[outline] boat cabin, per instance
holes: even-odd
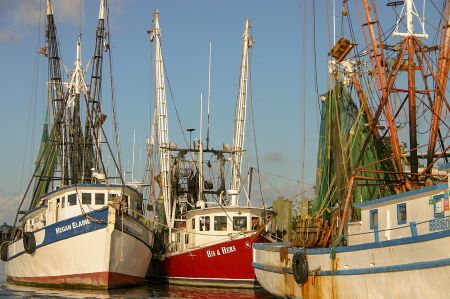
[[[367,202],[356,203],[353,207],[361,209],[361,221],[348,223],[348,245],[353,245],[391,240],[408,237],[413,237],[450,229],[449,188],[449,182],[444,184],[434,185],[382,198]]]
[[[182,251],[189,250],[233,239],[239,236],[250,234],[260,229],[264,222],[264,217],[269,211],[263,208],[243,207],[228,207],[214,207],[191,210],[184,214],[185,219],[181,220],[175,225],[177,229],[172,235],[172,246],[171,251]]]
[[[24,215],[20,220],[24,227],[24,232],[32,232],[40,229],[45,226],[90,212],[101,209],[114,202],[118,204],[122,201],[124,205],[129,208],[124,212],[137,217],[136,211],[142,211],[142,198],[136,190],[128,186],[116,185],[92,184],[78,184],[56,189],[40,198],[40,206]]]

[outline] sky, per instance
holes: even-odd
[[[274,1],[262,0],[232,0],[228,1],[186,0],[147,1],[133,0],[121,0],[110,3],[111,40],[115,97],[117,105],[123,167],[131,171],[133,134],[136,133],[135,177],[143,176],[145,140],[149,135],[153,101],[151,88],[153,80],[150,61],[153,55],[146,30],[150,28],[153,10],[159,10],[164,60],[171,91],[184,128],[196,128],[193,137],[198,134],[201,93],[205,99],[208,92],[208,68],[209,42],[212,46],[211,81],[211,147],[221,148],[223,143],[231,144],[242,44],[242,35],[246,18],[251,20],[254,43],[251,54],[251,84],[249,98],[253,107],[254,127],[265,200],[269,203],[278,196],[295,199],[302,187],[300,181],[305,182],[304,189],[310,189],[315,183],[319,120],[318,95],[327,91],[327,54],[330,48],[328,28],[332,21],[327,13],[332,12],[331,1],[317,1],[314,9],[311,1],[295,0]],[[0,0],[0,112],[0,220],[11,222],[18,199],[23,193],[30,178],[39,143],[45,106],[44,88],[47,75],[47,63],[36,51],[45,44],[44,0],[28,0],[24,1]],[[98,13],[98,1],[55,0],[54,11],[63,62],[71,69],[75,55],[75,44],[78,33],[82,33],[83,63],[92,55],[94,36]],[[168,95],[169,109],[169,139],[182,145],[182,138],[173,106],[172,97]],[[255,158],[251,121],[247,121],[248,156],[254,168]],[[112,125],[110,115],[105,126]],[[315,14],[316,30],[312,28]],[[314,57],[314,31],[316,44]]]

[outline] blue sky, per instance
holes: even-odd
[[[252,20],[252,32],[255,42],[252,52],[251,87],[260,164],[265,183],[264,188],[266,203],[279,195],[294,197],[300,185],[295,181],[302,179],[309,184],[314,184],[319,121],[314,76],[312,26],[312,1],[270,1],[266,0],[194,1],[179,0],[163,1],[124,0],[111,2],[111,43],[113,50],[114,79],[124,167],[130,164],[134,129],[136,133],[136,146],[142,149],[150,130],[151,96],[150,43],[146,31],[151,25],[152,12],[159,9],[165,62],[170,84],[184,128],[198,128],[200,92],[206,97],[208,86],[208,61],[209,43],[212,42],[211,105],[211,146],[218,148],[224,143],[231,144],[241,51],[241,38],[246,17]],[[46,61],[35,52],[44,44],[44,0],[17,1],[0,1],[0,80],[1,84],[0,153],[0,219],[10,220],[18,195],[23,192],[31,174],[40,136],[44,107],[44,83],[47,76]],[[83,63],[87,61],[93,50],[93,42],[98,13],[98,1],[56,0],[54,11],[63,61],[69,68],[73,65],[76,38],[81,29],[83,36]],[[327,90],[327,53],[330,47],[327,38],[327,15],[324,5],[333,1],[316,1],[316,47],[319,94]],[[182,144],[177,121],[173,109],[169,108],[170,139]],[[135,166],[136,175],[139,168],[143,171],[145,153],[141,151],[141,167]],[[248,121],[247,132],[253,131]],[[111,113],[106,125],[111,125]],[[353,18],[356,27],[359,19]],[[254,152],[249,159],[254,162]],[[136,162],[140,161],[138,150]],[[305,20],[305,2],[307,15]],[[172,102],[168,96],[170,107]]]

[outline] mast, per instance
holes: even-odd
[[[430,165],[433,161],[437,138],[439,134],[439,125],[441,118],[442,106],[445,100],[445,91],[447,87],[447,84],[450,67],[450,2],[447,1],[447,12],[446,23],[443,16],[444,26],[442,27],[440,47],[441,50],[439,54],[437,71],[436,75],[437,79],[436,86],[437,91],[433,108],[430,133],[427,154],[427,164]],[[442,150],[444,150],[444,146],[441,139]]]
[[[65,158],[65,151],[66,149],[64,140],[65,130],[65,126],[63,122],[63,118],[65,107],[63,85],[61,75],[61,61],[59,55],[59,49],[56,26],[54,20],[52,0],[47,0],[47,20],[46,41],[48,61],[49,81],[48,85],[49,91],[49,99],[52,103],[54,125],[57,127],[56,130],[57,139],[61,138],[61,141],[58,146],[59,157],[58,157],[61,176],[61,184],[67,184],[68,165]]]
[[[235,119],[232,155],[232,174],[231,189],[227,191],[231,198],[231,206],[237,206],[240,186],[241,175],[242,157],[244,141],[246,113],[247,89],[249,66],[249,50],[253,44],[253,38],[249,35],[250,25],[250,21],[248,18],[245,23],[245,29],[242,37],[243,41],[241,63],[240,71],[239,92],[236,104],[235,113]]]
[[[425,28],[425,1],[423,2],[422,15],[420,15],[413,0],[406,0],[397,21],[393,35],[403,38],[395,47],[386,46],[382,40],[380,24],[377,18],[376,2],[363,0],[366,21],[361,19],[362,26],[367,28],[369,38],[364,34],[372,66],[372,73],[377,79],[381,93],[378,106],[370,124],[369,137],[364,141],[364,145],[356,164],[362,163],[362,158],[370,137],[375,134],[376,130],[380,131],[384,147],[391,150],[394,163],[394,168],[390,175],[394,183],[401,187],[401,191],[412,189],[424,184],[425,179],[430,176],[434,164],[441,158],[447,160],[445,136],[442,136],[440,126],[446,126],[442,108],[444,103],[448,105],[446,93],[449,69],[450,47],[450,2],[447,0],[442,18],[443,24],[440,34],[440,47],[427,47],[422,40],[428,38]],[[417,134],[424,131],[429,132],[427,154],[423,155],[418,153],[420,146]],[[409,143],[409,149],[400,148],[399,135],[406,135],[401,133],[398,123],[404,123],[408,125],[404,130],[408,130],[405,145]],[[419,169],[419,159],[427,159],[424,168],[428,171],[425,177],[423,171]],[[383,51],[390,51],[397,56],[393,59],[387,60]],[[407,112],[404,119],[399,118],[404,105]],[[436,153],[436,145],[438,141],[443,153]],[[405,18],[407,22],[402,31],[399,27]],[[438,59],[434,60],[432,52],[438,50]],[[426,114],[418,110],[421,106],[427,108]],[[404,168],[405,160],[409,161],[410,169]],[[384,132],[383,120],[388,126],[388,130]],[[390,142],[383,141],[384,136],[389,136]],[[403,93],[404,98],[399,104],[398,100]],[[406,83],[407,87],[399,88]],[[420,25],[417,31],[416,24]],[[425,120],[422,124],[420,118]],[[399,5],[395,1],[393,5]]]
[[[71,128],[68,132],[69,135],[67,139],[69,148],[69,160],[71,182],[76,184],[80,181],[83,182],[83,167],[82,163],[83,145],[83,135],[81,126],[80,105],[80,96],[82,92],[85,94],[87,93],[87,87],[84,80],[84,71],[82,67],[81,52],[81,36],[79,34],[76,45],[76,54],[75,67],[72,73],[67,91],[66,114],[71,116],[67,121],[67,125]]]
[[[150,31],[151,36],[150,37],[151,42],[155,42],[155,69],[156,115],[156,119],[158,146],[158,150],[160,162],[160,167],[161,185],[164,203],[164,209],[167,225],[172,229],[174,222],[171,209],[171,200],[170,196],[171,192],[170,183],[170,156],[168,130],[168,125],[167,104],[165,90],[164,69],[164,65],[161,44],[161,34],[159,24],[159,13],[156,9],[153,14],[153,20],[154,26]],[[169,238],[170,236],[170,228],[169,230]]]
[[[100,149],[101,127],[107,116],[101,113],[101,98],[102,68],[104,48],[105,28],[105,16],[106,0],[100,0],[98,23],[96,30],[96,38],[94,54],[92,60],[92,68],[90,82],[89,86],[90,86],[88,98],[88,109],[85,128],[85,145],[83,161],[83,176],[86,181],[90,182],[93,180],[92,173],[93,169],[96,171],[104,171],[103,166],[101,163],[101,153]],[[118,170],[119,174],[121,171],[119,168]]]
[[[199,135],[199,157],[198,166],[199,172],[198,170],[199,175],[198,184],[198,202],[200,206],[200,207],[204,207],[203,190],[203,180],[204,182],[203,173],[203,154],[204,156],[203,149],[202,139],[203,119],[203,95],[201,92],[200,99],[200,114]]]
[[[210,92],[211,88],[211,79],[210,81],[211,73],[211,43],[210,41],[209,48],[209,54],[208,73],[208,95],[207,114],[207,131],[206,144],[206,148],[209,149],[209,142],[210,124],[210,110],[211,94]]]
[[[33,175],[34,182],[34,188],[32,197],[29,208],[33,208],[37,203],[39,198],[48,191],[53,180],[55,172],[59,166],[61,184],[67,183],[66,177],[67,169],[67,165],[64,158],[65,145],[63,141],[64,125],[62,121],[65,107],[64,99],[63,86],[61,76],[61,67],[56,27],[54,20],[52,1],[46,0],[46,14],[47,18],[46,33],[46,47],[41,51],[48,59],[48,101],[52,108],[53,114],[50,125],[52,131],[48,132],[49,122],[47,113],[46,115],[40,148],[36,164],[36,168]]]
[[[382,92],[381,102],[377,110],[372,123],[370,125],[371,128],[370,133],[377,129],[378,120],[384,109],[389,131],[389,135],[393,154],[393,158],[397,172],[403,172],[403,167],[401,161],[401,157],[400,146],[398,137],[393,118],[393,116],[389,102],[389,92],[395,80],[391,80],[393,75],[394,77],[398,71],[392,74],[388,74],[384,52],[383,48],[381,46],[382,42],[380,24],[377,17],[373,18],[372,15],[372,10],[367,0],[363,0],[364,8],[367,20],[365,24],[368,28],[371,44],[366,40],[367,46],[372,52],[370,59],[372,63],[372,67],[376,75],[379,86]],[[377,25],[378,41],[375,32],[375,24]],[[363,151],[362,151],[358,161],[360,161],[362,157]],[[370,137],[370,134],[365,143],[366,145]]]

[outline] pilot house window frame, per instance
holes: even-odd
[[[199,230],[202,231],[209,231],[210,229],[210,216],[200,216],[199,219]]]
[[[400,224],[406,224],[407,220],[407,210],[406,203],[399,203],[401,204],[397,204],[397,223]]]
[[[105,203],[105,194],[103,193],[95,193],[95,205],[104,205]]]
[[[92,203],[92,195],[91,193],[83,192],[82,191],[81,196],[82,204],[91,205]]]
[[[68,194],[67,197],[67,204],[68,206],[72,206],[76,205],[77,201],[77,194],[75,193],[71,193],[73,194]]]
[[[373,209],[369,211],[370,226],[370,230],[374,230],[377,229],[377,231],[379,226],[378,217],[378,209]]]
[[[246,231],[247,229],[248,217],[246,216],[233,216],[233,231]]]
[[[214,216],[214,230],[217,231],[227,231],[227,216]]]

